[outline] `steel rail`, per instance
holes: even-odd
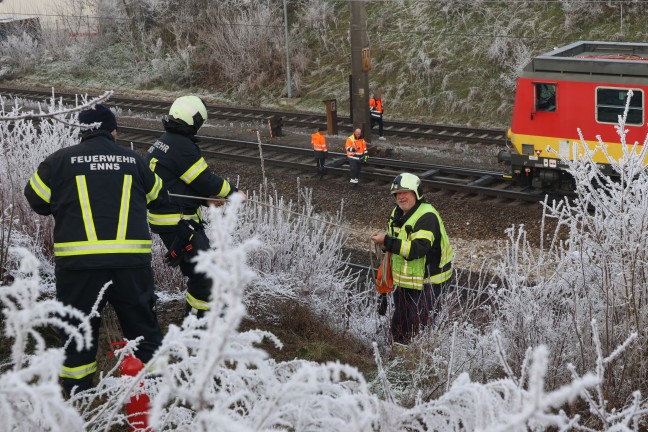
[[[545,195],[533,189],[517,187],[504,179],[501,172],[422,163],[373,157],[364,166],[362,174],[363,179],[377,182],[381,185],[389,184],[397,174],[406,171],[419,175],[427,189],[455,191],[453,192],[475,194],[520,201],[537,202],[543,199]],[[207,158],[225,159],[248,163],[260,164],[259,143],[233,139],[200,135],[202,154]],[[311,149],[291,147],[268,143],[261,143],[264,165],[302,171],[308,173],[314,173],[314,168]],[[144,152],[161,134],[161,130],[121,127],[117,142],[127,146],[134,145]],[[327,172],[341,176],[348,177],[347,159],[345,153],[329,152],[327,163]]]
[[[496,129],[463,127],[459,126],[423,123],[390,119],[384,123],[384,131],[387,136],[399,136],[422,139],[430,139],[477,144],[500,145],[504,146],[506,142],[505,131]],[[320,113],[280,110],[265,108],[240,107],[210,104],[206,106],[210,118],[240,121],[256,121],[265,123],[272,116],[282,117],[283,125],[305,128],[311,130],[326,123],[326,115]],[[145,99],[127,97],[117,92],[111,99],[111,104],[116,106],[123,110],[160,114],[166,114],[172,101],[168,100]],[[52,96],[51,91],[27,89],[22,89],[0,86],[0,94],[11,95],[18,97],[46,99]],[[64,93],[56,93],[55,97],[74,105],[80,94]],[[343,130],[351,131],[352,125],[349,116],[338,116],[338,126]]]

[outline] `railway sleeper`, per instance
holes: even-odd
[[[433,169],[424,172],[418,175],[419,177],[424,179],[427,178],[437,175],[442,170],[438,169]]]
[[[485,176],[483,176],[477,179],[473,182],[468,185],[472,186],[486,186],[494,183],[496,180],[493,176],[489,175]]]
[[[346,158],[334,158],[336,159],[331,159],[326,161],[326,167],[339,167],[343,165],[347,162]]]

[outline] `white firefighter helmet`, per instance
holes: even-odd
[[[206,107],[200,98],[196,96],[183,96],[176,99],[169,110],[169,115],[173,120],[184,122],[186,125],[194,127],[197,132],[208,118]]]
[[[401,173],[392,181],[390,193],[394,194],[406,191],[411,191],[415,193],[417,200],[421,199],[423,195],[423,185],[419,177],[413,174],[407,173]]]

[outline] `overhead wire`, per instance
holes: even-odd
[[[327,220],[314,217],[295,211],[283,208],[278,206],[247,198],[246,201],[262,206],[273,208],[280,211],[295,215],[317,222],[337,227],[346,231],[358,234],[365,235],[366,232],[354,229],[350,227]],[[209,198],[190,195],[178,194],[168,192],[168,196],[172,197],[199,200],[202,201],[207,201],[227,203],[229,200],[221,198]]]

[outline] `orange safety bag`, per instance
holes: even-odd
[[[377,270],[376,279],[376,289],[379,294],[385,294],[392,293],[394,289],[393,286],[393,280],[391,264],[391,257],[392,253],[390,252],[385,254],[381,263]]]

